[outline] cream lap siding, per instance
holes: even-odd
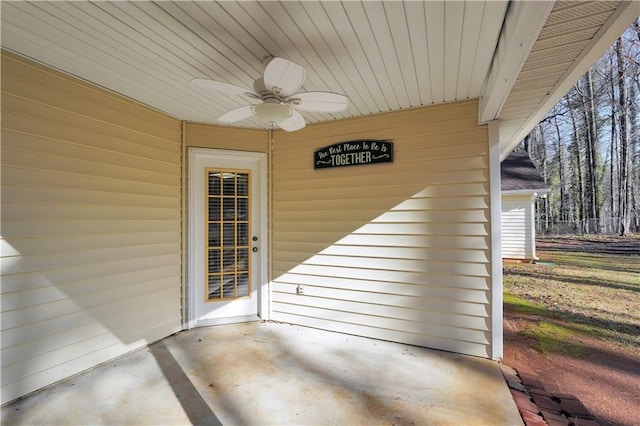
[[[242,129],[225,126],[216,126],[204,124],[192,123],[186,123],[186,146],[193,147],[219,149],[266,153],[268,150],[268,134],[265,130]]]
[[[532,224],[532,201],[530,195],[502,195],[502,252],[503,258],[524,260],[533,258],[532,248],[532,237],[533,233]]]
[[[274,136],[273,167],[273,254],[271,318],[302,325],[486,357],[490,357],[491,321],[490,228],[488,134],[486,126],[477,126],[477,102],[471,101],[410,110],[311,126],[296,133],[276,132]],[[314,170],[312,164],[314,150],[338,142],[365,138],[393,140],[395,159],[394,163]]]
[[[75,79],[3,51],[2,60],[2,250],[1,316],[2,403],[6,402],[181,330],[181,245],[180,222],[181,133],[179,121]]]

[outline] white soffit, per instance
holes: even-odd
[[[602,55],[611,45],[640,14],[640,2],[600,1],[592,2],[570,1],[557,1],[553,8],[505,102],[499,117],[500,125],[501,160],[505,158],[571,88],[577,81]]]
[[[498,118],[503,105],[513,86],[527,58],[537,39],[554,4],[554,1],[543,1],[533,2],[521,1],[511,3],[505,19],[505,24],[501,33],[491,68],[480,100],[479,123],[485,123]]]
[[[338,91],[350,97],[350,106],[345,112],[328,114],[303,112],[308,123],[359,116],[479,97],[490,66],[509,1],[449,1],[365,2],[305,1],[261,2],[255,1],[89,2],[2,1],[2,47],[131,98],[177,118],[197,122],[216,123],[219,116],[246,103],[241,98],[204,90],[189,83],[195,77],[210,78],[248,87],[262,74],[262,59],[269,55],[286,58],[305,67],[307,75],[301,91]],[[238,123],[245,127],[265,128],[258,120],[246,120]]]
[[[279,56],[304,66],[308,74],[301,91],[335,91],[347,95],[351,102],[347,111],[331,114],[303,112],[307,124],[422,106],[482,97],[481,121],[499,117],[501,151],[504,158],[513,148],[639,14],[640,2],[598,1],[558,1],[540,32],[550,2],[468,1],[364,1],[289,1],[279,2],[239,1],[115,2],[35,1],[5,1],[0,2],[2,47],[155,108],[181,120],[216,124],[219,115],[246,104],[239,96],[229,96],[202,89],[189,83],[193,77],[210,78],[248,87],[262,74],[262,59],[268,55]],[[236,123],[243,127],[265,128],[263,124],[252,118]]]

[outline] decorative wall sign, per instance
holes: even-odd
[[[386,140],[376,140],[364,139],[337,143],[314,151],[314,169],[339,167],[360,165],[393,162],[393,142]]]

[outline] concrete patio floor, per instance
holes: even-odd
[[[521,418],[497,363],[479,358],[277,323],[245,323],[195,329],[180,333],[68,379],[2,408],[2,425],[41,425],[89,424],[132,425],[155,424],[322,425],[392,424],[401,425],[522,425]]]

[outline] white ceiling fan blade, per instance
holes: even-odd
[[[239,121],[253,116],[252,106],[244,106],[239,108],[229,111],[218,118],[218,121],[227,123],[231,123]]]
[[[292,115],[287,119],[279,124],[278,125],[280,128],[288,132],[292,132],[304,128],[306,125],[304,118],[298,111],[292,109]]]
[[[286,102],[293,107],[303,110],[321,112],[335,112],[344,111],[348,107],[349,101],[345,95],[329,92],[302,92],[294,95],[294,96]]]
[[[305,79],[305,70],[302,66],[281,58],[274,58],[265,66],[264,77],[264,82],[266,89],[274,93],[279,96],[286,97],[296,92],[302,85]]]
[[[228,83],[214,80],[199,78],[195,78],[191,80],[191,83],[195,85],[206,89],[218,91],[225,94],[230,95],[236,95],[245,96],[253,98],[258,96],[250,89]]]

